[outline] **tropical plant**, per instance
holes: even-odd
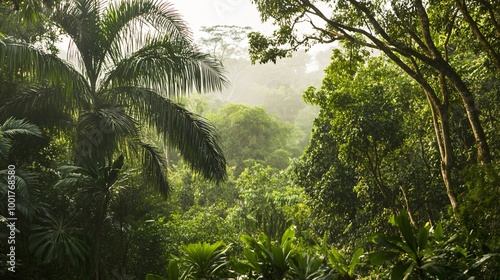
[[[227,257],[227,252],[231,247],[220,248],[224,244],[220,241],[213,244],[202,242],[190,244],[181,247],[181,256],[173,256],[169,263],[167,271],[167,280],[211,280],[226,279],[229,275],[229,270],[228,270],[230,262]],[[166,280],[162,276],[151,274],[146,275],[146,280]]]
[[[58,169],[64,176],[54,187],[66,191],[64,192],[70,195],[70,199],[74,201],[79,211],[75,211],[73,220],[82,215],[89,217],[86,222],[82,222],[85,229],[90,230],[89,234],[90,244],[90,253],[93,271],[95,275],[95,279],[99,279],[101,236],[108,214],[108,209],[112,198],[119,184],[119,175],[124,163],[124,156],[120,155],[110,166],[103,166],[97,162],[88,160],[80,166],[64,166]],[[58,223],[53,223],[52,231],[65,231],[60,227]],[[39,242],[32,246],[36,247],[45,247],[47,242]],[[61,242],[71,243],[71,239],[56,239]],[[59,255],[60,258],[64,258],[64,255]]]
[[[221,248],[223,244],[219,242],[212,244],[204,242],[200,243],[190,244],[181,247],[182,257],[175,257],[181,265],[186,275],[187,273],[186,279],[199,279],[210,280],[223,279],[228,277],[228,272],[227,268],[230,262],[227,257],[227,252],[230,247]],[[172,269],[170,263],[168,268]]]
[[[468,275],[482,265],[488,260],[497,256],[497,254],[492,253],[484,255],[475,260],[469,268],[464,269],[458,260],[465,262],[468,256],[466,250],[459,245],[455,245],[457,237],[457,234],[448,239],[444,237],[442,226],[439,224],[432,229],[428,226],[420,227],[418,231],[413,228],[407,213],[402,213],[391,218],[390,222],[398,229],[398,233],[390,236],[379,234],[374,235],[372,242],[383,247],[383,250],[372,252],[368,254],[368,260],[373,266],[378,266],[387,261],[391,260],[395,260],[395,264],[391,265],[390,276],[391,279],[407,279],[414,276],[418,279],[427,279],[430,277],[436,277],[439,279],[468,279],[474,275]]]
[[[282,236],[280,244],[273,244],[269,237],[262,232],[257,239],[256,239],[248,235],[242,235],[241,239],[246,246],[243,251],[246,262],[242,265],[237,267],[240,273],[251,275],[259,275],[258,279],[269,280],[280,280],[285,278],[290,268],[289,261],[293,254],[292,244],[295,236],[295,232],[290,226]]]
[[[333,279],[341,279],[345,280],[352,279],[357,279],[357,275],[355,274],[355,270],[359,263],[364,251],[362,248],[357,249],[353,254],[350,262],[347,261],[345,256],[335,248],[333,246],[328,251],[327,249],[326,254],[329,264],[331,265],[332,269],[331,275],[333,275]]]
[[[75,267],[83,265],[89,254],[89,248],[83,238],[84,235],[81,228],[78,228],[73,225],[71,220],[66,220],[54,217],[49,213],[45,213],[45,217],[41,218],[31,229],[29,249],[36,257],[45,262],[57,262],[64,265],[66,262]]]
[[[326,270],[323,266],[323,262],[324,260],[320,257],[314,256],[307,253],[303,253],[299,254],[295,254],[291,257],[289,261],[290,269],[288,274],[294,279],[301,280],[323,280],[330,279],[325,277]]]
[[[2,166],[6,165],[8,156],[13,144],[13,136],[22,134],[27,135],[36,136],[40,137],[42,135],[42,131],[35,125],[28,122],[24,120],[20,120],[12,118],[8,118],[0,127],[0,163]]]
[[[405,257],[400,259],[393,267],[391,271],[391,279],[401,279],[410,275],[415,274],[424,279],[428,273],[442,280],[446,272],[444,266],[435,262],[432,258],[433,254],[427,250],[429,238],[429,228],[421,227],[416,236],[414,230],[407,215],[401,214],[393,217],[391,221],[398,229],[399,233],[391,236],[381,235],[374,235],[373,243],[383,246],[385,250],[373,252],[368,255],[369,262],[374,265],[379,265],[388,260],[404,255]],[[441,234],[440,228],[438,228],[437,235]]]

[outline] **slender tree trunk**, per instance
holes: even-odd
[[[446,85],[445,75],[441,74],[439,76],[439,83],[442,95],[442,99],[440,101],[431,85],[423,77],[416,62],[412,60],[414,71],[414,76],[411,76],[419,83],[425,94],[431,110],[433,125],[435,133],[435,138],[437,143],[440,156],[440,168],[443,181],[451,206],[455,214],[458,207],[458,203],[454,193],[454,186],[451,173],[452,164],[453,148],[451,144],[449,121],[448,103],[449,97],[449,92]]]
[[[101,234],[108,207],[109,201],[111,197],[108,186],[106,186],[108,190],[101,204],[97,210],[96,221],[94,228],[93,238],[92,245],[92,252],[94,276],[94,280],[100,280],[100,263],[99,254]]]
[[[413,227],[418,228],[418,227],[414,219],[412,212],[410,208],[409,201],[406,192],[402,186],[399,186],[399,190],[400,189],[403,196],[404,201],[407,214],[408,214],[410,221],[413,226]]]
[[[458,205],[456,198],[454,194],[454,188],[451,173],[452,149],[449,132],[448,113],[448,109],[443,107],[437,108],[434,106],[430,105],[434,127],[435,135],[436,140],[438,145],[440,156],[440,168],[442,177],[450,203],[454,212],[456,212]]]
[[[441,156],[441,171],[443,174],[443,178],[448,178],[445,180],[445,184],[448,196],[454,212],[455,214],[458,206],[458,204],[454,192],[454,186],[451,173],[453,166],[453,151],[452,142],[450,137],[451,133],[449,123],[449,95],[450,95],[446,81],[446,77],[441,73],[439,76],[439,85],[441,90],[442,98],[442,105],[437,115],[439,119],[439,123],[441,127],[443,152]]]
[[[449,63],[442,61],[446,64],[444,68],[441,73],[446,76],[452,85],[459,94],[463,102],[472,131],[475,139],[477,152],[477,161],[481,164],[486,164],[491,163],[491,156],[489,146],[487,142],[487,138],[481,123],[479,115],[479,111],[475,105],[475,100],[473,95],[470,91],[467,86],[458,74],[447,64]]]

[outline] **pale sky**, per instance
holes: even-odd
[[[195,38],[199,38],[199,30],[202,26],[225,25],[250,26],[253,30],[265,33],[270,33],[273,29],[271,23],[261,24],[260,16],[254,4],[252,4],[250,0],[169,0],[180,13],[193,31]]]
[[[256,7],[250,0],[166,0],[174,5],[174,7],[182,16],[192,30],[195,40],[199,39],[203,34],[199,31],[202,26],[227,25],[234,25],[243,27],[250,26],[253,31],[258,31],[266,35],[270,35],[277,28],[272,25],[272,21],[262,23]],[[311,53],[328,49],[331,49],[332,45],[315,45],[310,50]],[[318,7],[327,9],[325,5],[319,4]],[[309,25],[304,30],[309,31]]]

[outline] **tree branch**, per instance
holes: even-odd
[[[493,60],[495,63],[496,68],[500,71],[500,54],[496,52],[479,28],[477,24],[472,17],[469,12],[466,4],[464,0],[457,0],[456,3],[462,13],[472,32],[475,36],[478,41],[483,47]]]

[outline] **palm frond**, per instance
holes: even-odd
[[[72,42],[77,49],[79,57],[85,69],[83,69],[87,76],[91,81],[96,81],[99,69],[99,64],[102,63],[98,58],[103,56],[103,50],[100,45],[103,35],[100,26],[100,13],[105,6],[102,1],[90,0],[76,0],[66,2],[64,6],[56,11],[51,17],[53,22],[57,25],[71,38]]]
[[[19,166],[16,170],[16,190],[18,195],[24,199],[29,201],[30,200],[31,192],[30,188],[33,188],[38,185],[38,177],[37,173],[27,170],[21,166]]]
[[[27,118],[30,122],[42,125],[52,125],[57,124],[61,126],[66,126],[71,123],[72,116],[75,112],[76,106],[76,101],[72,98],[67,98],[63,90],[58,86],[50,86],[33,83],[26,82],[11,86],[8,91],[6,90],[0,95],[4,102],[0,106],[0,120],[4,120],[11,116],[18,118]]]
[[[16,210],[20,212],[27,219],[31,220],[34,209],[32,194],[36,192],[36,187],[39,183],[37,173],[27,170],[21,166],[16,168],[16,197],[17,195],[16,204]]]
[[[78,187],[81,183],[81,181],[82,179],[78,177],[69,177],[61,179],[53,186],[56,188],[74,188]]]
[[[166,97],[177,97],[195,91],[202,92],[219,91],[228,83],[222,66],[212,57],[199,51],[189,42],[185,40],[171,41],[169,37],[165,37],[152,42],[131,55],[131,56],[122,60],[110,71],[103,84],[106,86],[113,85],[129,85],[144,87],[153,89]]]
[[[131,138],[133,139],[138,137],[138,133],[137,124],[133,118],[124,112],[123,108],[108,104],[102,104],[92,110],[84,111],[80,116],[77,126],[78,135],[77,156],[83,158],[90,156],[96,159],[111,158],[119,143]]]
[[[108,178],[110,168],[101,164],[101,163],[95,161],[91,158],[85,158],[80,166],[64,166],[58,169],[62,174],[62,178],[58,180],[54,187],[57,188],[65,189],[66,192],[71,193],[72,197],[75,201],[83,202],[83,206],[92,208],[101,202],[109,191],[110,186],[106,182]]]
[[[57,168],[58,173],[64,178],[74,178],[80,180],[97,180],[99,176],[99,168],[96,162],[91,160],[87,160],[89,161],[82,162],[81,166],[71,165],[64,165]]]
[[[12,142],[10,139],[2,137],[0,137],[0,164],[4,167],[7,162],[7,158],[10,151],[12,147]]]
[[[16,166],[15,181],[16,191],[15,189],[16,201],[16,209],[26,220],[31,220],[35,211],[35,207],[33,204],[33,196],[37,197],[36,196],[37,191],[36,187],[38,184],[38,178],[37,174],[31,171],[27,170],[22,166]],[[5,170],[0,170],[0,193],[3,197],[7,196],[8,187],[7,180],[9,174],[7,169],[3,169]]]
[[[226,180],[226,161],[221,148],[219,144],[220,142],[216,129],[203,118],[185,109],[168,99],[159,95],[155,92],[148,89],[132,87],[120,87],[107,92],[107,98],[119,104],[126,104],[131,115],[153,128],[162,136],[167,143],[178,150],[183,158],[190,165],[193,170],[202,174],[205,178],[219,182]]]
[[[67,95],[71,97],[71,93],[75,92],[84,93],[89,91],[85,80],[81,74],[77,71],[68,63],[53,55],[47,53],[28,44],[21,42],[17,42],[10,38],[5,39],[0,39],[0,65],[5,66],[6,73],[19,73],[24,75],[24,80],[32,80],[40,82],[44,82],[48,81],[55,84],[62,84]],[[78,101],[85,99],[85,94],[74,97]]]
[[[161,154],[156,148],[151,145],[145,143],[139,142],[138,144],[143,150],[142,162],[143,170],[143,174],[148,182],[158,191],[164,196],[168,196],[170,189],[167,178],[166,173],[167,170],[166,165],[164,158]]]
[[[10,150],[12,147],[12,141],[11,137],[21,134],[42,137],[42,132],[37,126],[30,123],[24,120],[20,120],[9,117],[0,127],[0,164],[4,165],[6,163]]]
[[[42,132],[39,127],[26,121],[12,118],[8,118],[0,127],[0,130],[5,138],[5,136],[11,137],[17,134],[22,134],[36,136],[40,137],[42,136]]]
[[[129,53],[143,44],[147,41],[147,36],[153,32],[156,34],[161,34],[175,40],[182,38],[187,39],[191,39],[191,33],[182,18],[169,2],[150,0],[131,0],[111,3],[102,16],[102,29],[104,33],[105,41],[102,42],[102,48],[106,50],[112,61],[116,62],[123,58],[123,53]],[[147,30],[151,30],[151,32],[144,32]],[[104,56],[100,59],[104,60]]]
[[[35,256],[48,263],[55,261],[62,263],[68,260],[71,265],[76,267],[86,260],[89,254],[89,249],[82,237],[81,230],[71,225],[70,222],[60,219],[55,218],[47,213],[47,216],[43,218],[40,224],[33,226],[29,238],[29,249]]]
[[[196,279],[220,279],[229,263],[227,256],[227,252],[230,247],[220,248],[223,244],[220,240],[219,242],[212,244],[204,242],[205,243],[196,243],[182,246],[181,249],[184,254],[184,257],[179,258],[183,264],[191,272],[190,275]]]

